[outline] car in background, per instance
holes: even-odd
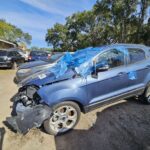
[[[36,61],[30,62],[20,65],[16,73],[16,77],[14,78],[14,82],[17,84],[29,76],[33,75],[33,74],[38,72],[42,70],[44,70],[53,66],[57,63],[64,54],[65,53],[59,53],[52,55],[50,59],[43,61]]]
[[[28,57],[28,61],[33,61],[42,60],[46,60],[50,59],[51,55],[50,53],[46,51],[34,50],[32,51],[31,51]]]
[[[17,48],[11,48],[7,50],[13,51],[17,51],[21,56],[25,58],[25,61],[28,61],[28,52],[26,51],[24,51],[16,47]]]
[[[19,54],[23,56],[21,57],[24,57],[26,62],[28,61],[28,53],[21,50],[18,50]]]
[[[0,68],[6,68],[15,69],[21,64],[25,62],[25,58],[20,55],[20,53],[16,50],[8,49],[6,50],[0,50]]]

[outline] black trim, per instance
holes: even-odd
[[[86,113],[102,106],[105,105],[112,103],[113,103],[122,99],[128,98],[133,96],[140,95],[144,92],[145,87],[141,87],[143,88],[135,89],[126,93],[121,94],[116,96],[114,96],[110,98],[99,101],[83,107],[83,112]]]

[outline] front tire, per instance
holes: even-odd
[[[63,102],[58,104],[53,107],[53,113],[51,117],[45,121],[44,122],[44,128],[47,133],[53,135],[57,135],[65,133],[74,128],[78,122],[80,118],[80,114],[81,112],[79,107],[78,104],[75,103],[70,101],[65,101],[67,102]]]

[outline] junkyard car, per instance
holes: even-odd
[[[5,68],[16,69],[18,65],[19,65],[25,62],[25,58],[20,55],[21,54],[17,51],[19,50],[13,49],[8,49],[4,50],[0,50],[0,68]]]
[[[51,67],[55,65],[60,58],[65,54],[61,53],[58,53],[53,55],[52,55],[50,59],[44,61],[40,60],[42,61],[36,61],[30,62],[20,65],[16,73],[16,77],[14,78],[14,82],[18,84],[20,82],[24,79],[42,70],[44,70]]]
[[[150,104],[150,48],[143,45],[127,44],[116,44],[112,45],[104,46],[93,48],[88,48],[77,51],[72,55],[66,53],[60,61],[53,67],[49,70],[34,75],[29,79],[23,81],[16,97],[14,100],[13,114],[16,115],[6,119],[8,122],[15,130],[25,133],[32,127],[38,127],[44,124],[44,127],[47,133],[55,135],[67,132],[77,124],[79,120],[81,112],[87,112],[107,102],[112,102],[112,101],[135,96],[138,97],[142,97],[142,100],[148,104]]]
[[[29,62],[32,61],[45,60],[50,59],[51,55],[49,52],[40,50],[34,50],[30,52],[28,59]]]

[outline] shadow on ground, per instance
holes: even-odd
[[[150,150],[150,106],[138,103],[138,102],[129,100],[130,101],[113,106],[108,108],[101,112],[97,112],[97,118],[96,122],[93,126],[93,127],[88,130],[74,130],[64,135],[55,137],[55,141],[56,147],[57,150]]]

